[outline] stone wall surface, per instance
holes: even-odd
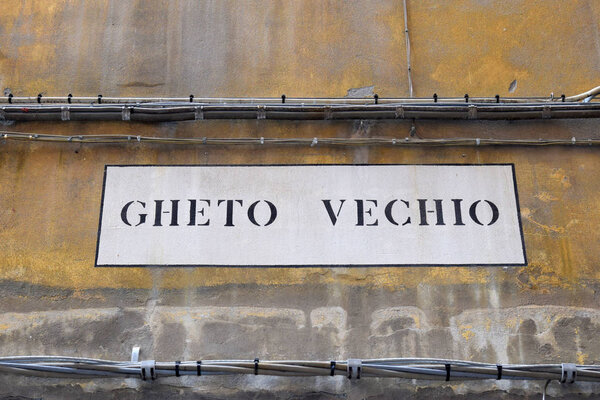
[[[498,363],[600,363],[600,237],[599,226],[600,159],[595,147],[383,147],[187,146],[148,144],[52,144],[0,141],[0,356],[48,354],[127,360],[134,345],[142,346],[142,357],[166,361],[206,359],[333,359],[392,357],[439,357]],[[514,163],[528,260],[526,267],[279,268],[94,268],[104,164],[303,164],[307,163]],[[158,96],[268,96],[341,97],[348,95],[408,96],[403,8],[401,1],[344,2],[332,1],[44,1],[7,0],[0,3],[0,86],[13,95]],[[540,1],[458,0],[451,2],[407,0],[415,95],[527,96],[582,92],[600,83],[600,1]],[[541,383],[525,382],[430,383],[390,379],[282,378],[256,376],[165,378],[151,384],[135,379],[83,380],[47,379],[0,374],[0,398],[200,398],[377,398],[540,399]],[[110,134],[182,137],[407,137],[412,121],[204,121],[175,123],[97,122],[4,122],[3,130],[73,135]],[[535,121],[414,121],[418,137],[543,138],[600,138],[597,120],[543,120]],[[557,398],[600,398],[600,385],[578,383],[567,388],[552,384],[549,394]]]

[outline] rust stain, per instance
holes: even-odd
[[[531,209],[527,208],[521,208],[521,216],[523,217],[536,226],[542,229],[548,233],[556,233],[565,234],[565,228],[556,226],[551,226],[543,224],[534,220],[533,218]]]

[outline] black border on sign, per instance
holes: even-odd
[[[99,267],[137,268],[142,267],[173,267],[191,268],[201,267],[240,268],[301,268],[370,267],[501,267],[519,267],[528,265],[521,216],[515,169],[514,163],[490,163],[478,164],[472,163],[412,164],[396,164],[392,163],[378,164],[356,164],[262,164],[258,165],[252,164],[213,164],[209,165],[189,164],[106,164],[104,168],[104,173],[98,230],[95,261],[94,266]],[[257,265],[201,264],[108,264],[98,265],[99,246],[101,230],[107,173],[108,167],[234,167],[295,167],[297,166],[413,166],[511,166],[516,204],[517,218],[519,225],[524,262],[505,264],[501,263],[475,264],[311,264],[289,265]]]

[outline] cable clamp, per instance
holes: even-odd
[[[480,138],[476,138],[475,140],[476,146],[479,146],[481,142]]]
[[[130,121],[131,109],[132,108],[128,107],[124,106],[123,108],[122,106],[122,120],[125,121]]]
[[[314,147],[315,146],[318,144],[318,139],[315,137],[314,137],[311,142],[310,147]]]
[[[542,112],[542,119],[550,119],[552,115],[551,108],[551,106],[549,105],[543,105]]]
[[[571,384],[575,382],[576,381],[577,373],[577,368],[575,364],[571,363],[564,363],[560,365],[562,370],[560,382],[564,384],[565,383]]]
[[[254,361],[254,375],[258,375],[259,362],[259,358],[255,358]]]
[[[402,106],[397,106],[395,112],[395,118],[399,118],[404,119],[405,117],[404,107]]]
[[[195,120],[203,120],[204,118],[203,106],[198,106],[200,107],[195,107],[195,111],[194,116],[195,114]]]
[[[333,359],[330,363],[330,376],[334,376],[335,374],[336,365],[336,361],[333,361]]]
[[[262,120],[262,119],[266,119],[266,113],[265,106],[263,105],[258,105],[257,108],[258,109],[257,114],[257,119]]]
[[[577,138],[573,137],[571,139],[572,144],[575,145],[577,140],[575,139]]]
[[[347,367],[348,379],[360,379],[360,377],[362,366],[362,360],[358,359],[348,359],[347,362]]]
[[[157,378],[155,364],[155,360],[144,360],[146,361],[141,361],[140,366],[140,371],[141,379],[145,381],[148,378],[152,379],[150,380],[154,380]]]
[[[65,106],[61,107],[61,120],[64,121],[69,121],[70,119],[70,109],[68,106]]]
[[[473,104],[470,104],[468,107],[468,119],[472,120],[477,119],[477,106]]]

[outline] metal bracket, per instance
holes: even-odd
[[[398,106],[395,111],[395,118],[399,118],[403,119],[405,118],[404,107],[402,106]]]
[[[64,121],[69,121],[70,119],[70,108],[66,106],[62,106],[64,107],[61,107],[61,120]]]
[[[140,347],[138,346],[134,346],[132,349],[131,358],[131,362],[137,362],[139,361]]]
[[[352,380],[355,379],[360,379],[360,377],[362,366],[362,360],[358,359],[348,359],[347,362],[347,368],[348,378]]]
[[[142,380],[146,380],[148,378],[152,379],[150,380],[154,380],[157,378],[155,364],[155,360],[144,360],[146,361],[141,361],[140,366],[140,372]]]
[[[473,104],[472,104],[468,106],[468,119],[472,120],[477,119],[477,106]]]
[[[123,107],[122,110],[122,120],[125,121],[130,121],[131,109],[130,107]]]
[[[263,120],[261,119],[266,119],[266,111],[264,106],[262,105],[257,106],[258,109],[257,114],[257,119]]]
[[[551,109],[550,105],[544,105],[542,111],[542,118],[545,119],[550,119],[551,117]]]
[[[140,353],[140,346],[133,346],[131,354],[131,362],[136,363],[140,362],[140,378],[144,381],[148,379],[155,380],[157,377],[156,369],[155,360],[149,360],[139,361]]]
[[[575,382],[576,381],[577,373],[577,368],[575,364],[571,363],[563,363],[562,365],[561,363],[562,370],[560,382],[564,384],[565,383],[571,384]]]
[[[195,120],[202,120],[204,119],[203,106],[198,106],[200,107],[195,107]]]

